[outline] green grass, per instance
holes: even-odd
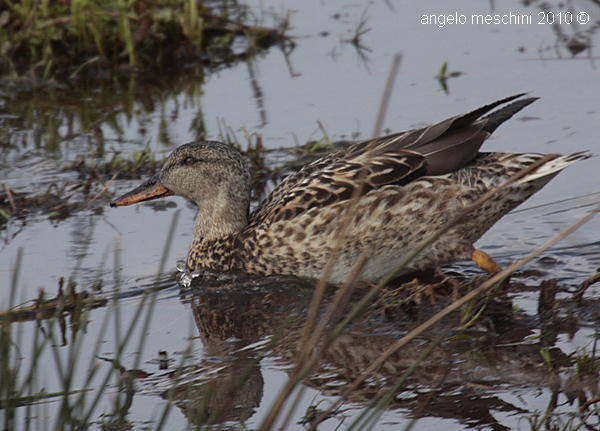
[[[201,61],[207,64],[236,61],[230,49],[235,35],[247,38],[250,50],[257,50],[286,39],[281,31],[245,24],[249,17],[246,9],[239,6],[231,7],[227,1],[201,2],[194,0],[170,0],[158,2],[122,0],[97,1],[87,0],[50,1],[46,0],[7,0],[0,5],[1,26],[0,37],[0,77],[39,79],[73,79],[85,71],[116,76],[144,70],[159,71]],[[286,29],[288,17],[281,26]]]

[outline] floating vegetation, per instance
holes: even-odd
[[[32,305],[22,306],[0,311],[0,321],[11,321],[42,320],[52,318],[57,318],[64,319],[64,315],[69,314],[73,319],[80,314],[86,309],[91,309],[106,306],[109,302],[108,298],[91,296],[87,291],[76,292],[76,283],[70,281],[67,285],[67,293],[63,290],[64,279],[60,278],[59,287],[57,296],[53,298],[47,298],[44,291],[40,290],[38,299],[34,300]]]
[[[446,60],[442,65],[439,72],[434,78],[437,79],[443,91],[447,94],[449,94],[447,83],[447,79],[459,77],[464,73],[459,71],[455,71],[449,72],[448,69],[448,63]]]

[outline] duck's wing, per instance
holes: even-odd
[[[501,105],[522,97],[523,93],[494,102],[466,114],[453,117],[431,126],[390,135],[357,144],[346,150],[339,151],[314,162],[286,178],[250,216],[250,226],[290,219],[312,208],[326,206],[341,201],[362,196],[372,190],[390,184],[403,185],[421,176],[442,175],[457,171],[474,159],[483,143],[498,126],[537,98],[527,98],[513,102],[485,117],[481,117]]]
[[[522,93],[499,100],[468,113],[456,116],[424,128],[402,132],[363,142],[356,145],[349,149],[348,156],[352,157],[355,153],[368,152],[375,154],[391,153],[401,150],[409,150],[414,151],[425,156],[428,164],[427,175],[441,175],[454,172],[469,163],[477,154],[484,141],[492,134],[495,129],[522,109],[535,101],[536,97],[525,98],[509,104],[485,117],[481,117],[501,105],[507,103],[526,95]]]
[[[403,185],[426,173],[426,161],[422,155],[408,150],[403,150],[389,154],[370,155],[363,153],[348,158],[347,151],[339,151],[308,165],[299,171],[289,176],[277,186],[262,204],[251,215],[250,226],[262,223],[272,223],[283,220],[289,220],[315,207],[324,207],[342,201],[359,197],[374,189],[390,184]]]

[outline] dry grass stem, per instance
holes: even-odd
[[[544,164],[551,156],[546,156],[524,169],[520,171],[503,183],[491,190],[462,211],[427,239],[422,242],[420,246],[416,248],[414,252],[408,254],[395,269],[376,286],[371,289],[358,303],[345,319],[337,327],[333,335],[337,336],[363,309],[367,307],[379,292],[388,284],[397,277],[401,270],[421,252],[433,243],[442,235],[461,221],[465,217],[475,209],[483,204],[501,190]]]
[[[328,280],[335,264],[347,233],[348,227],[352,217],[352,206],[347,209],[346,213],[342,215],[340,222],[340,226],[336,237],[336,241],[332,248],[331,254],[328,259],[315,289],[307,317],[305,326],[302,333],[299,346],[297,363],[302,363],[309,354],[311,349],[307,347],[309,344],[309,337],[312,333],[312,340],[317,340],[320,336],[320,332],[313,332],[317,319],[318,311],[328,284]],[[366,180],[367,171],[363,167],[359,173],[358,184],[349,201],[354,205],[356,204],[356,198],[360,196]],[[366,153],[367,155],[374,150],[370,148]],[[360,277],[360,272],[357,272],[356,278]],[[359,265],[361,269],[366,261]],[[363,258],[359,258],[359,263],[362,259]]]
[[[327,349],[344,329],[372,300],[389,282],[393,280],[410,261],[473,211],[490,199],[501,190],[539,168],[554,157],[549,155],[544,157],[515,174],[506,181],[488,192],[464,209],[402,260],[398,267],[367,293],[342,321],[323,338],[323,334],[328,322],[328,318],[318,325],[318,330],[314,331],[319,307],[323,298],[328,278],[345,237],[350,216],[350,210],[342,217],[336,243],[322,275],[317,285],[301,338],[296,366],[287,383],[281,391],[259,429],[268,430],[272,428],[284,404],[295,388],[311,371],[316,365],[318,355],[312,353],[319,339],[325,339],[320,349]],[[373,371],[378,369],[391,354],[428,328],[450,313],[488,289],[523,264],[571,232],[591,218],[599,210],[595,210],[570,228],[534,252],[488,280],[476,289],[450,305],[395,343],[351,385],[340,399],[341,400],[367,378]],[[319,417],[326,418],[340,403],[335,404]],[[334,316],[337,305],[333,303],[327,313],[327,317]],[[355,191],[353,198],[359,194],[366,177],[363,173],[359,189]],[[345,294],[344,290],[335,301],[340,301]],[[358,279],[360,272],[356,274],[352,274]]]
[[[374,139],[382,135],[383,124],[389,103],[393,86],[396,78],[401,61],[402,57],[401,53],[396,53],[393,60],[392,65],[389,72],[388,77],[379,109],[377,116],[375,125],[373,133],[373,139]]]
[[[120,172],[116,172],[111,178],[99,192],[88,202],[87,202],[85,206],[89,206],[91,204],[101,196],[108,188],[115,179],[116,179]]]
[[[600,268],[597,273],[589,277],[580,284],[577,289],[573,294],[573,299],[577,301],[581,301],[585,292],[587,288],[596,283],[600,281]]]
[[[10,203],[12,209],[15,214],[17,210],[17,209],[11,192],[9,187],[4,183],[3,182],[3,186],[5,190],[7,197]]]
[[[475,289],[451,304],[411,331],[388,348],[373,364],[363,371],[359,377],[348,386],[338,401],[331,406],[331,408],[321,415],[324,418],[332,411],[354,390],[367,379],[370,375],[378,370],[391,355],[419,335],[436,323],[471,300],[475,298],[489,289],[497,283],[500,282],[517,269],[531,260],[573,232],[592,218],[600,211],[600,207],[598,207],[541,246],[523,258],[512,264],[504,270],[496,274]]]

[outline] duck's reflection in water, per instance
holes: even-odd
[[[551,372],[540,351],[547,351],[555,369],[571,365],[572,360],[553,344],[562,328],[541,314],[541,337],[531,337],[540,321],[523,315],[515,315],[509,298],[502,297],[489,304],[477,327],[461,331],[451,329],[459,327],[457,314],[421,335],[390,356],[378,372],[345,396],[349,402],[363,403],[395,384],[433,342],[443,337],[410,376],[388,408],[401,409],[409,416],[426,416],[456,419],[471,426],[484,426],[493,429],[508,429],[494,418],[494,413],[522,414],[527,412],[501,395],[508,390],[530,386],[562,389],[556,373]],[[281,366],[282,373],[297,365],[298,349],[314,289],[294,280],[274,278],[261,281],[260,286],[251,281],[226,288],[198,288],[191,294],[191,307],[204,348],[202,362],[186,368],[177,385],[175,403],[194,424],[232,422],[245,423],[262,403],[271,404],[272,400],[263,400],[264,381],[260,363],[267,357]],[[398,339],[452,300],[452,295],[427,295],[417,304],[413,299],[395,304],[388,293],[358,318],[321,354],[319,367],[304,383],[325,395],[337,396]],[[352,298],[350,305],[363,294],[360,290]]]

